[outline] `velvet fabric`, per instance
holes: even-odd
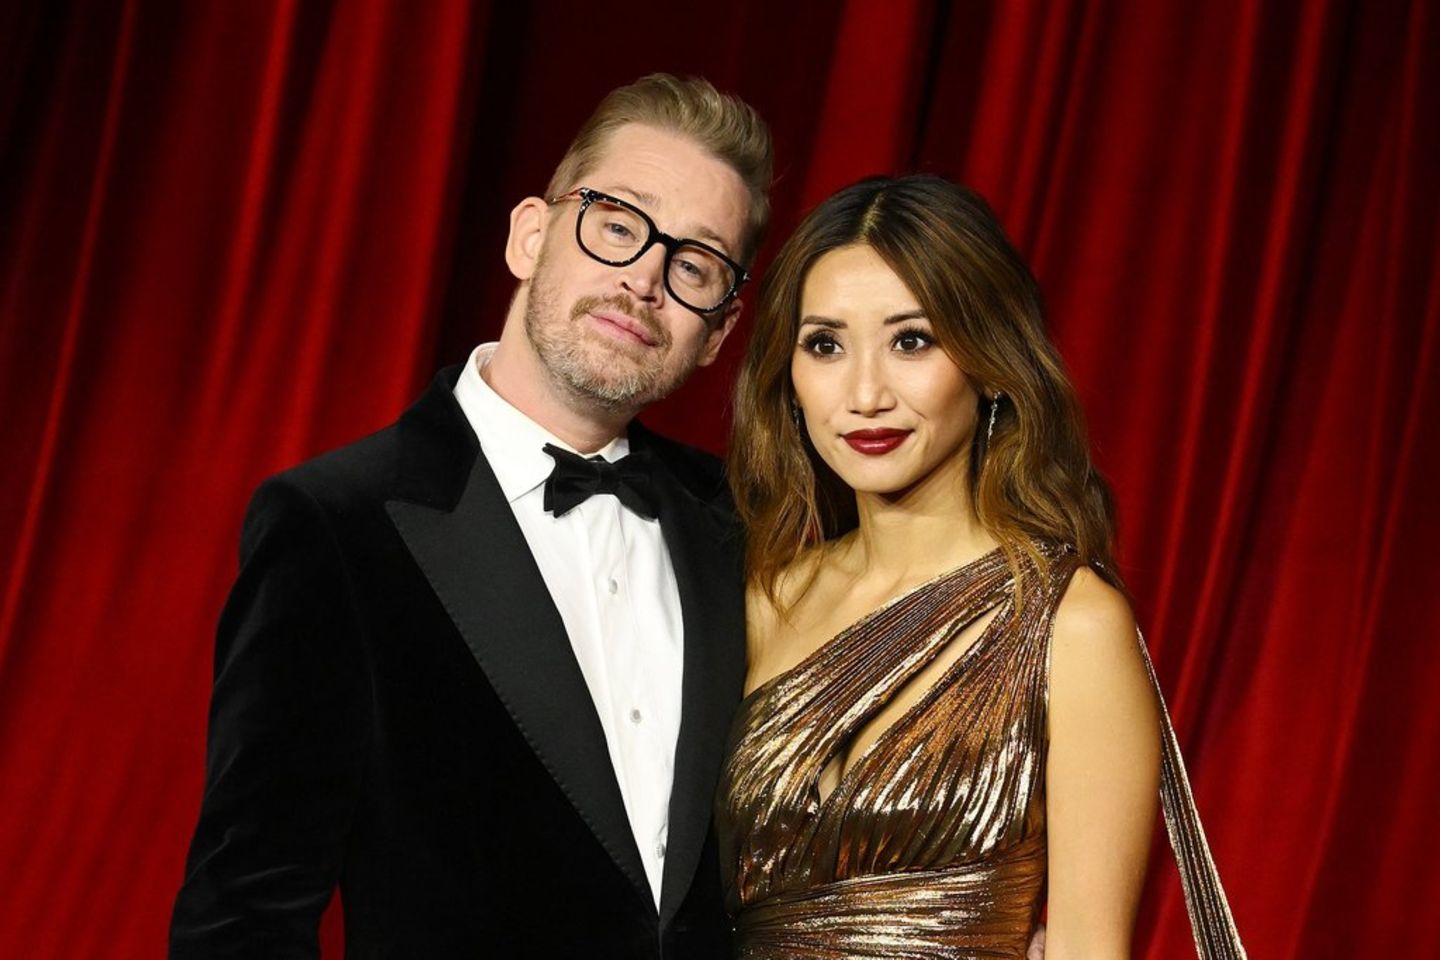
[[[685,689],[662,892],[658,915],[609,760],[605,738],[560,618],[511,510],[451,391],[459,370],[451,367],[393,427],[270,479],[259,489],[246,516],[239,575],[219,624],[204,798],[172,924],[171,958],[317,956],[320,917],[337,883],[344,901],[346,954],[353,957],[558,956],[722,958],[729,955],[729,922],[721,907],[710,813],[724,739],[743,677],[739,533],[714,459],[633,430],[635,453],[653,458],[661,527],[674,561],[685,623]]]

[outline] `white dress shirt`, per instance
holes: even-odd
[[[555,463],[542,449],[546,443],[574,450],[499,396],[479,375],[496,348],[492,342],[475,348],[453,391],[476,436],[521,529],[564,624],[605,734],[609,756],[658,909],[668,830],[668,810],[680,720],[683,649],[682,615],[674,572],[658,520],[646,520],[620,504],[614,495],[597,494],[559,518],[543,509],[543,486]],[[619,436],[597,453],[612,462],[629,453],[628,437]]]

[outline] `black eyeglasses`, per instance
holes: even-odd
[[[628,202],[586,187],[582,187],[548,201],[553,204],[572,199],[580,200],[575,232],[578,245],[590,257],[607,265],[621,267],[636,262],[657,242],[666,250],[664,288],[678,302],[707,320],[726,307],[749,277],[743,267],[713,247],[698,240],[676,238],[661,232],[646,213]]]

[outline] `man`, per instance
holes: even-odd
[[[611,93],[577,135],[544,196],[524,199],[512,211],[505,260],[519,282],[498,344],[481,345],[462,368],[446,371],[391,428],[266,481],[253,499],[242,536],[242,568],[219,625],[204,801],[172,923],[171,957],[315,957],[318,920],[337,884],[342,892],[349,957],[724,957],[730,950],[710,813],[725,733],[744,678],[740,542],[717,461],[645,431],[632,417],[716,357],[741,308],[737,294],[766,224],[771,161],[770,134],[752,109],[703,82],[656,75]]]

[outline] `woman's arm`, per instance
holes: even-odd
[[[1048,913],[1045,960],[1129,958],[1132,929],[1146,869],[1148,849],[1155,822],[1160,762],[1158,706],[1140,652],[1133,615],[1123,595],[1087,569],[1078,570],[1056,613],[1052,650],[1047,773]]]

